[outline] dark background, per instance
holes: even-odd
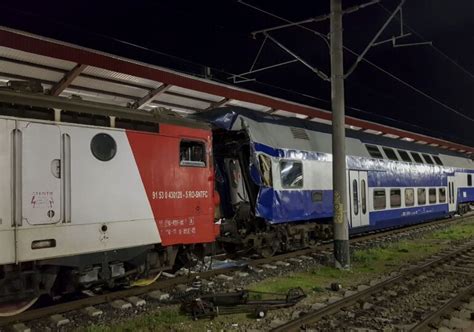
[[[234,0],[200,1],[171,0],[167,1],[83,1],[70,2],[60,1],[19,1],[0,4],[0,25],[10,27],[198,75],[204,76],[204,66],[210,66],[213,79],[230,83],[229,73],[240,73],[248,71],[263,40],[262,36],[252,39],[251,31],[285,23],[275,18],[250,8]],[[454,110],[449,110],[364,62],[355,71],[346,81],[346,111],[349,115],[474,146],[474,1],[470,0],[407,0],[403,12],[406,32],[413,32],[412,36],[399,41],[401,43],[432,41],[433,45],[393,48],[390,43],[372,48],[365,58]],[[256,81],[237,84],[242,87],[330,110],[330,84],[322,80],[299,62],[248,76]],[[360,53],[398,4],[399,0],[384,0],[380,3],[344,16],[344,46]],[[329,51],[323,40],[309,31],[294,27],[271,34],[276,38],[314,66],[329,74]],[[329,13],[329,0],[303,0],[281,1],[247,0],[248,3],[285,18],[294,21]],[[257,64],[257,68],[293,59],[267,39]],[[380,38],[385,39],[398,34],[399,21],[395,18]],[[329,33],[329,21],[305,25],[324,34]],[[345,68],[349,68],[356,58],[348,52],[344,52]],[[342,0],[344,8],[365,2],[364,0]]]

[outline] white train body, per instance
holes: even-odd
[[[60,125],[8,119],[0,119],[0,166],[2,170],[0,174],[0,242],[2,246],[0,253],[0,264],[5,264],[44,259],[160,243],[160,236],[143,184],[124,130],[112,130],[108,128],[106,132],[114,138],[120,148],[113,160],[106,162],[96,159],[90,152],[90,142],[95,135],[105,132],[103,128],[92,128],[74,125]]]

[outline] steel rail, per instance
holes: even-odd
[[[432,330],[431,325],[443,316],[454,310],[456,306],[457,306],[464,300],[469,298],[474,295],[474,284],[465,288],[460,291],[457,295],[436,311],[432,313],[426,317],[411,329],[410,331],[415,332],[430,331]]]
[[[418,274],[427,269],[439,265],[452,258],[466,252],[474,250],[474,241],[472,240],[467,243],[462,245],[460,248],[443,255],[440,257],[409,269],[396,276],[385,280],[375,285],[328,305],[322,308],[306,314],[294,320],[292,320],[273,329],[270,331],[275,332],[300,331],[301,327],[307,324],[315,323],[320,319],[324,317],[338,312],[343,308],[347,307],[355,303],[361,299],[378,292],[396,283],[398,283],[413,275]]]

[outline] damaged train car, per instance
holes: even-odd
[[[264,256],[272,255],[278,251],[285,251],[310,246],[332,237],[331,217],[333,212],[331,136],[331,126],[307,120],[277,116],[237,107],[224,107],[199,115],[214,125],[214,152],[216,167],[216,185],[221,197],[221,211],[223,218],[220,240],[228,250],[255,249]],[[346,141],[347,162],[348,209],[347,213],[351,234],[432,220],[467,211],[474,200],[474,189],[472,181],[474,166],[472,160],[458,153],[442,149],[360,132],[348,129]]]

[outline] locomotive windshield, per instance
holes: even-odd
[[[195,141],[181,141],[180,146],[180,166],[194,166],[205,167],[205,146],[203,142]]]

